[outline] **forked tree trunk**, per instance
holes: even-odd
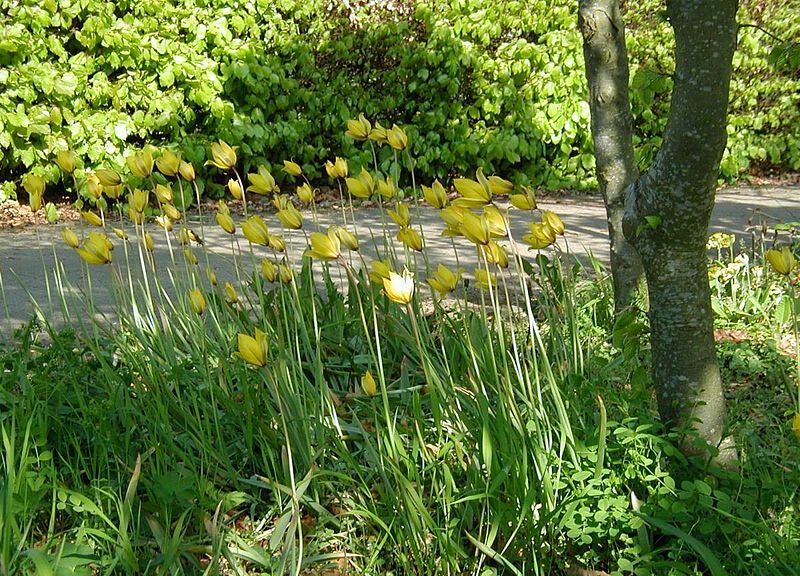
[[[624,236],[622,224],[624,212],[624,191],[638,177],[632,141],[632,117],[628,90],[629,72],[623,23],[619,13],[618,0],[585,0],[580,3],[579,28],[583,36],[585,67],[590,92],[591,128],[595,152],[598,184],[605,203],[610,244],[611,265],[616,313],[628,306],[642,275],[642,267],[638,254]]]
[[[709,220],[714,204],[716,179],[726,140],[728,94],[737,30],[736,20],[737,0],[667,0],[667,12],[676,39],[674,85],[669,116],[662,145],[651,168],[632,183],[625,192],[624,233],[641,257],[649,289],[653,375],[661,418],[674,428],[691,424],[708,444],[720,447],[724,430],[725,406],[713,335],[713,323],[705,249]],[[735,450],[729,450],[718,458],[723,463],[735,455]],[[657,217],[661,222],[655,227],[648,226],[647,217]]]

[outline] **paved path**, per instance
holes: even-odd
[[[61,238],[61,225],[0,231],[0,279],[3,283],[0,298],[0,334],[8,336],[11,330],[30,319],[36,302],[47,319],[59,324],[63,320],[61,294],[74,319],[86,314],[81,303],[88,289],[87,279],[83,276],[81,262],[74,251],[65,246]],[[751,231],[763,225],[800,220],[800,185],[728,188],[719,193],[710,231],[725,230],[749,240]],[[602,261],[609,259],[603,204],[594,197],[543,202],[541,208],[557,211],[567,225],[569,248],[573,253],[584,254],[589,250]],[[109,314],[113,309],[113,291],[121,286],[120,275],[124,270],[122,248],[118,240],[112,266],[92,267],[92,294],[98,310]],[[426,231],[427,253],[431,261],[454,265],[455,259],[450,240],[439,236],[443,226],[434,209],[423,209],[418,219],[412,210],[415,222],[421,221]],[[205,237],[210,263],[222,280],[233,278],[233,259],[230,238],[215,225],[206,224]],[[375,209],[356,210],[356,225],[368,260],[374,256],[374,250],[370,250],[368,228],[380,235],[380,215]],[[162,230],[154,228],[152,232],[157,241],[156,258],[158,272],[165,281],[170,269],[181,270],[183,258],[178,251],[178,266],[173,268]],[[286,236],[294,259],[305,244],[301,232]],[[329,210],[319,215],[322,224],[341,223],[341,212]],[[517,239],[525,233],[526,221],[517,214],[511,225]],[[459,253],[460,263],[470,269],[469,257],[474,252],[464,243]],[[129,243],[131,259],[137,263],[134,245]],[[278,221],[270,216],[268,221],[273,229],[278,229]],[[250,256],[246,249],[242,257],[249,268]],[[267,255],[267,251],[257,250],[256,257]],[[391,223],[389,228],[393,235],[397,228]]]

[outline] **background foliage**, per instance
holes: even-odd
[[[128,147],[168,143],[178,145],[190,161],[203,161],[207,143],[220,137],[239,147],[245,162],[273,165],[288,157],[304,164],[307,173],[320,176],[322,163],[339,149],[356,161],[369,159],[340,135],[345,121],[363,111],[371,120],[408,125],[418,169],[425,179],[469,172],[482,163],[487,171],[548,188],[593,185],[593,162],[580,35],[576,28],[575,4],[551,0],[435,0],[335,3],[324,0],[183,0],[179,2],[76,0],[0,0],[0,135],[0,198],[12,194],[22,175],[33,168],[55,183],[59,175],[50,160],[59,149],[71,148],[93,167],[105,163],[120,165]],[[728,147],[722,166],[724,177],[731,178],[758,163],[800,170],[800,77],[794,52],[782,50],[800,37],[797,0],[775,3],[745,0],[739,21],[759,24],[775,35],[750,27],[742,29],[735,64]],[[653,157],[668,112],[672,65],[670,29],[656,0],[625,2],[638,153],[643,166]],[[387,149],[382,160],[388,165],[392,153]]]

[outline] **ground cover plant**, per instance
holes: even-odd
[[[213,223],[230,234],[235,273],[228,279],[207,266],[204,226],[189,225],[184,207],[199,196],[196,167],[172,151],[147,147],[129,154],[124,172],[104,168],[86,176],[91,189],[83,229],[62,228],[63,238],[83,259],[88,310],[92,312],[91,277],[98,267],[114,268],[119,290],[114,319],[97,319],[63,303],[70,325],[62,329],[37,316],[0,354],[2,469],[0,480],[0,574],[579,574],[588,569],[617,574],[790,574],[800,572],[798,508],[800,476],[794,339],[775,339],[794,325],[794,258],[779,245],[766,254],[776,273],[766,267],[760,250],[749,255],[719,236],[711,240],[721,353],[731,386],[731,427],[741,449],[741,468],[727,471],[684,457],[676,447],[685,439],[660,427],[648,381],[647,321],[643,302],[615,319],[610,284],[599,262],[580,265],[568,254],[568,232],[558,214],[539,211],[532,191],[478,169],[473,177],[418,187],[407,133],[402,127],[381,128],[362,116],[349,122],[347,134],[374,163],[354,173],[344,158],[332,158],[323,167],[340,193],[341,225],[319,229],[314,191],[305,178],[306,166],[287,160],[282,169],[298,183],[291,195],[282,193],[266,165],[242,173],[236,150],[221,140],[210,147],[207,176],[226,183],[230,203],[219,202]],[[418,210],[439,210],[464,270],[429,262]],[[354,201],[373,199],[384,216],[371,237],[360,227]],[[276,212],[268,217],[248,212],[248,193],[270,196]],[[69,187],[76,164],[75,155],[64,150],[55,160]],[[23,184],[40,210],[45,182],[31,174]],[[155,244],[168,246],[172,257],[166,269],[151,258]],[[528,235],[511,238],[510,218],[528,222]],[[379,150],[392,158],[387,172],[380,171]],[[363,257],[365,244],[373,243],[378,259]],[[62,271],[52,281],[64,288]]]
[[[519,183],[550,187],[594,187],[594,161],[589,135],[589,113],[576,5],[553,0],[447,0],[331,3],[324,0],[135,2],[76,1],[42,2],[3,0],[0,9],[0,199],[15,196],[20,177],[31,169],[52,183],[59,177],[50,160],[60,149],[73,149],[90,170],[106,165],[121,169],[127,148],[145,143],[178,145],[187,159],[201,163],[207,143],[221,138],[239,148],[244,169],[263,164],[274,169],[286,157],[304,163],[313,181],[326,176],[320,167],[333,154],[344,153],[357,165],[371,165],[373,159],[341,136],[339,126],[362,110],[375,119],[390,118],[409,127],[418,172],[428,181],[455,173],[468,176],[478,166]],[[800,117],[797,43],[800,36],[797,1],[773,2],[742,0],[739,17],[742,27],[735,63],[727,149],[721,175],[731,180],[755,165],[800,169]],[[624,3],[631,60],[633,105],[638,161],[646,168],[658,148],[668,112],[673,70],[671,34],[659,1],[641,0]],[[379,157],[383,172],[392,162],[391,153]],[[223,190],[212,185],[208,192],[218,196]]]

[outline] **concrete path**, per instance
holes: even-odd
[[[113,315],[114,290],[125,289],[128,281],[122,242],[115,239],[114,264],[91,267],[91,285],[76,253],[65,245],[61,237],[62,225],[0,230],[0,340],[10,335],[13,329],[30,320],[37,306],[46,320],[59,324],[64,321],[63,309],[65,304],[73,321],[85,317],[86,294],[90,291],[96,308],[100,313]],[[727,188],[718,193],[711,230],[732,232],[747,240],[764,225],[800,221],[800,185]],[[565,222],[568,232],[566,239],[571,252],[580,255],[589,252],[602,261],[608,261],[608,250],[604,208],[598,198],[570,199],[542,202],[540,207],[557,212]],[[204,235],[209,262],[222,282],[234,278],[234,252],[230,237],[206,217]],[[456,264],[450,239],[439,237],[443,226],[435,210],[424,208],[418,218],[412,210],[414,222],[422,222],[426,235],[426,253],[433,263]],[[156,240],[156,270],[164,284],[171,284],[168,276],[172,273],[179,277],[185,267],[180,250],[175,250],[176,266],[172,262],[163,231],[153,226],[151,232]],[[367,261],[374,258],[374,248],[370,248],[369,231],[380,236],[380,215],[376,209],[360,209],[355,212],[357,229]],[[291,258],[297,263],[305,241],[302,233],[285,234]],[[464,240],[458,240],[460,264],[468,270],[474,267],[474,252]],[[341,211],[327,210],[320,213],[320,224],[341,224]],[[524,215],[516,214],[512,221],[512,230],[518,240],[527,231]],[[243,250],[237,256],[245,269],[250,269],[251,257],[243,236],[237,232]],[[132,268],[139,268],[137,251],[133,242],[127,244]],[[279,224],[272,215],[266,218],[273,231],[279,231]],[[271,253],[263,248],[255,251],[256,262]],[[398,228],[391,222],[388,229],[393,236]],[[86,229],[79,224],[74,226],[79,235]],[[203,251],[195,250],[203,266]],[[199,231],[199,222],[192,222],[192,228]],[[140,276],[134,273],[132,277],[135,286]]]

